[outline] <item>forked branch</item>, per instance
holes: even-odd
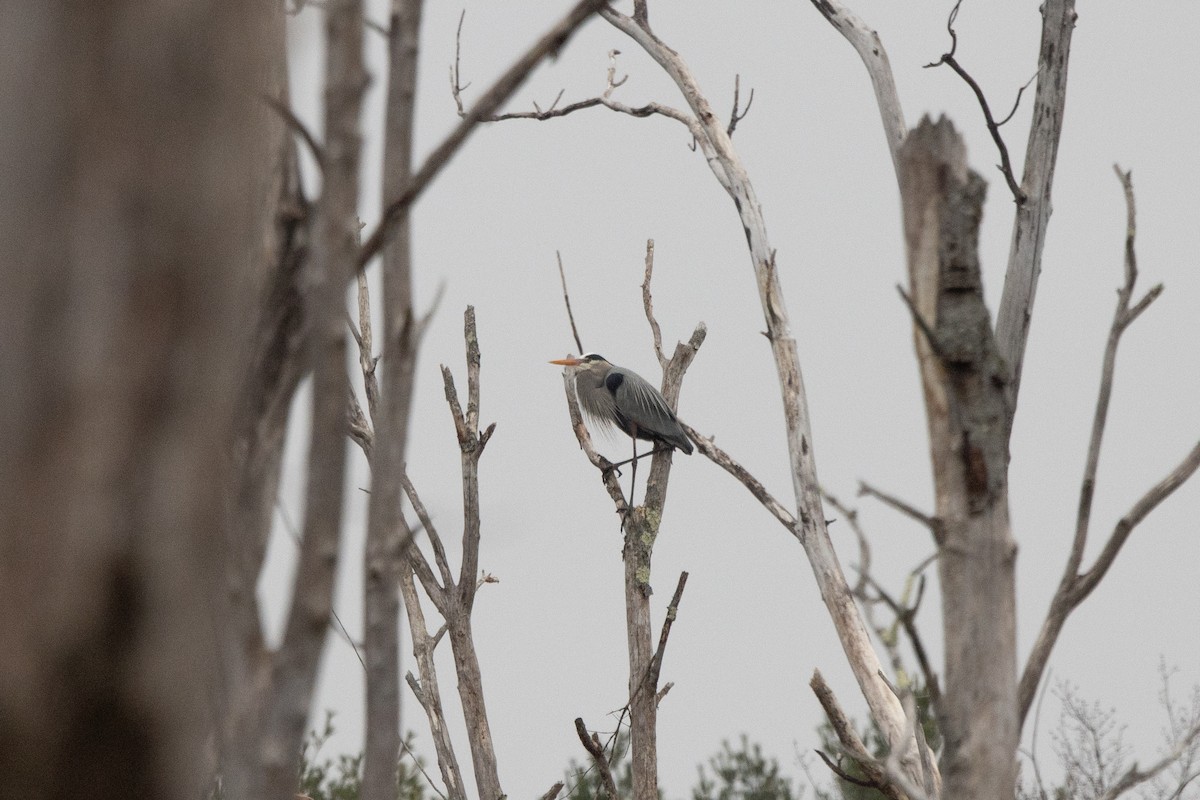
[[[926,64],[926,68],[933,68],[944,64],[948,66],[971,88],[984,114],[986,126],[996,145],[1001,158],[1000,169],[1017,204],[1023,204],[1027,197],[1016,181],[1007,147],[1000,132],[999,128],[1012,117],[1024,91],[1024,85],[1018,92],[1016,104],[1004,120],[997,122],[994,117],[985,95],[978,83],[958,62],[955,56],[958,41],[954,25],[963,0],[958,0],[948,16],[947,27],[952,43],[951,49],[940,57],[938,61]]]
[[[1162,292],[1161,284],[1154,287],[1134,304],[1133,295],[1138,275],[1135,246],[1136,228],[1136,210],[1130,173],[1115,168],[1126,198],[1127,215],[1124,251],[1125,281],[1120,289],[1103,359],[1100,383],[1079,500],[1075,533],[1065,569],[1021,678],[1018,695],[1019,718],[1022,723],[1026,717],[1056,641],[1069,615],[1095,589],[1115,560],[1125,542],[1139,523],[1156,507],[1191,477],[1200,466],[1200,441],[1173,470],[1139,499],[1125,516],[1118,521],[1094,564],[1087,571],[1081,568],[1089,534],[1099,460],[1114,380],[1116,355],[1122,335],[1128,327]]]
[[[568,14],[522,55],[480,98],[451,133],[433,150],[396,198],[387,204],[376,227],[363,243],[358,255],[358,270],[362,269],[380,250],[397,220],[447,164],[473,131],[478,123],[491,117],[523,83],[531,71],[546,57],[560,51],[575,32],[590,16],[605,5],[606,0],[580,0]]]

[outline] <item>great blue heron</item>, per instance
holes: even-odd
[[[689,455],[694,451],[692,443],[660,393],[653,385],[629,369],[613,365],[599,354],[589,353],[580,357],[555,360],[549,362],[572,368],[576,390],[582,409],[590,420],[603,427],[615,427],[631,437],[633,449],[630,505],[632,505],[632,481],[636,479],[637,452],[636,441],[642,439],[660,445],[678,449]]]

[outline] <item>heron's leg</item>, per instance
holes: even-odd
[[[633,457],[631,460],[631,485],[629,505],[631,509],[635,508],[634,497],[636,489],[636,469],[638,458],[636,447],[637,440],[636,436],[631,436],[633,451]]]
[[[643,453],[635,457],[637,460],[673,450],[674,448],[670,446],[657,446],[649,452]],[[632,458],[611,464],[609,467],[615,469],[635,461],[636,459]]]

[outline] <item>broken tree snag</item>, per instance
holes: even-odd
[[[978,235],[986,184],[967,167],[964,144],[948,119],[932,123],[926,118],[910,133],[900,151],[901,190],[909,274],[909,305],[925,397],[936,498],[936,516],[945,535],[939,542],[939,570],[943,594],[946,686],[941,722],[947,745],[943,762],[944,797],[1002,798],[1011,798],[1015,779],[1017,738],[1016,701],[1014,543],[1010,531],[1007,502],[1008,439],[1012,416],[1009,371],[999,354],[983,296],[978,251]]]

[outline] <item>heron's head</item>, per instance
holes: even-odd
[[[600,374],[605,374],[614,366],[602,356],[594,353],[587,353],[577,358],[574,357],[549,361],[549,363],[570,367],[578,370]]]

